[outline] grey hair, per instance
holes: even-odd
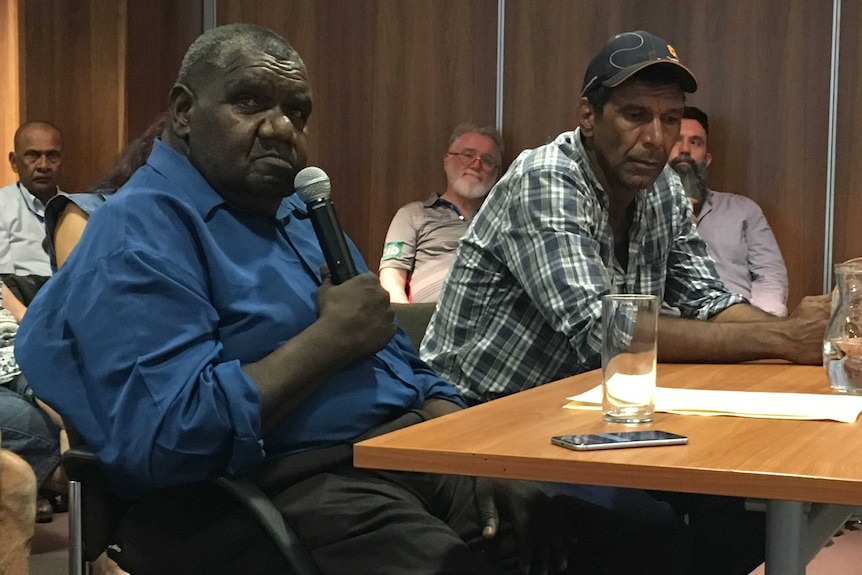
[[[452,133],[449,139],[447,147],[452,145],[455,141],[464,135],[470,133],[476,133],[487,137],[491,139],[499,150],[501,158],[504,152],[504,144],[502,136],[498,130],[492,126],[480,126],[471,122],[467,122],[458,125]]]
[[[237,53],[260,51],[280,59],[286,59],[301,62],[299,55],[293,47],[283,38],[268,28],[248,23],[235,23],[214,28],[199,36],[188,49],[182,61],[176,83],[190,86],[201,71],[224,68],[231,57]]]

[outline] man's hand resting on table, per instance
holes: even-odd
[[[791,313],[785,321],[793,326],[788,328],[786,334],[791,341],[791,353],[785,358],[797,363],[815,365],[822,362],[822,342],[831,310],[831,294],[805,297]]]
[[[521,571],[527,574],[538,575],[566,571],[570,553],[574,550],[576,539],[573,527],[572,507],[566,504],[566,497],[555,497],[537,482],[480,477],[476,479],[476,499],[485,538],[492,539],[497,535],[502,518],[512,523],[519,547]]]

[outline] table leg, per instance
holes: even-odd
[[[790,501],[770,500],[766,502],[767,522],[766,545],[766,575],[803,575],[807,564],[852,514],[857,510],[853,507],[840,505],[810,504]]]
[[[767,500],[766,528],[766,558],[765,571],[766,575],[804,575],[805,571],[804,549],[803,545],[805,536],[807,519],[804,503],[792,501],[774,500]]]

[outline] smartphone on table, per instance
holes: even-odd
[[[553,444],[576,450],[595,450],[606,449],[687,444],[688,440],[686,436],[659,430],[643,430],[641,431],[626,431],[588,434],[555,436],[550,439]]]

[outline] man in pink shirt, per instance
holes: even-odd
[[[706,184],[706,171],[712,159],[707,147],[709,122],[707,114],[695,107],[687,106],[684,110],[678,141],[670,153],[669,165],[676,170],[692,203],[699,233],[707,245],[708,251],[715,262],[720,278],[730,292],[744,296],[753,305],[771,314],[782,317],[787,315],[788,278],[784,262],[778,244],[760,207],[752,200],[744,196],[710,190]]]

